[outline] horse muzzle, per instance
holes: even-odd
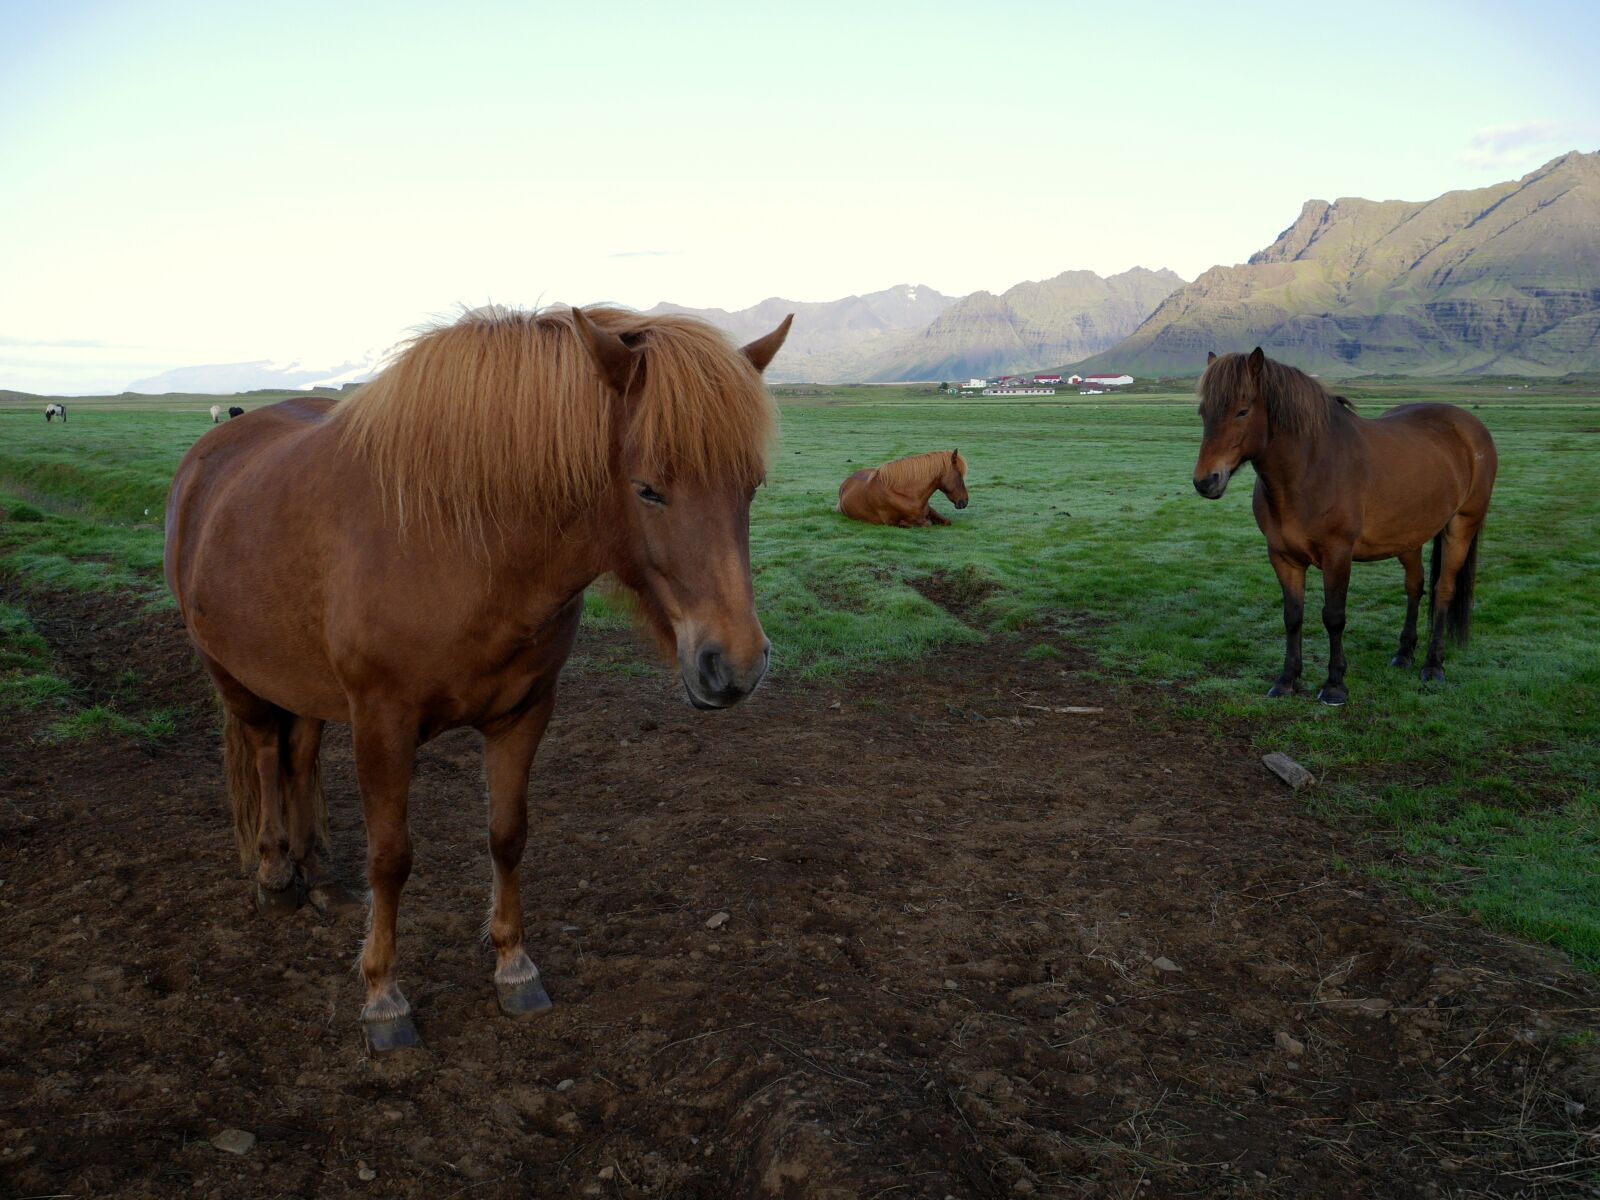
[[[1232,472],[1214,471],[1203,477],[1197,477],[1193,480],[1196,491],[1203,497],[1213,500],[1221,498],[1226,491]]]
[[[770,643],[764,640],[760,654],[754,663],[742,670],[732,662],[720,646],[714,643],[703,645],[681,666],[681,675],[689,702],[697,709],[711,710],[731,707],[752,694],[762,682],[770,664]]]
[[[959,510],[964,510],[968,505],[968,499],[963,499],[954,503],[954,507]]]

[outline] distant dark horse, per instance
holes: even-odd
[[[1205,434],[1192,481],[1202,497],[1221,498],[1233,473],[1247,460],[1256,471],[1253,508],[1283,591],[1286,650],[1283,671],[1268,693],[1276,697],[1294,692],[1301,669],[1301,635],[1306,567],[1317,566],[1324,576],[1324,623],[1330,638],[1329,671],[1318,699],[1339,706],[1347,700],[1342,639],[1351,562],[1398,558],[1404,567],[1408,609],[1393,666],[1411,665],[1422,589],[1421,546],[1433,538],[1431,628],[1423,681],[1443,680],[1443,638],[1467,644],[1480,532],[1488,509],[1497,469],[1497,452],[1489,433],[1478,419],[1453,405],[1404,404],[1371,421],[1359,418],[1347,399],[1330,395],[1313,377],[1269,359],[1258,347],[1250,354],[1210,355],[1198,388]]]
[[[231,406],[227,411],[230,419],[244,415],[245,410],[241,407],[235,406]]]
[[[64,424],[66,421],[66,411],[64,405],[57,403],[49,403],[45,410],[45,416],[48,423],[52,422],[54,418],[59,416]]]

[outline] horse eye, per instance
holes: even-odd
[[[641,500],[649,504],[663,506],[667,504],[666,498],[647,484],[636,483],[636,493]]]
[[[1249,409],[1245,408],[1238,411],[1235,417],[1242,418],[1248,415]]]

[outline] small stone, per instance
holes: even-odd
[[[376,1178],[377,1174],[376,1170],[368,1166],[363,1162],[358,1162],[357,1177],[363,1182],[370,1182]]]
[[[1012,1191],[1016,1193],[1026,1195],[1035,1192],[1035,1186],[1032,1181],[1026,1178],[1020,1178],[1013,1184]]]
[[[1275,1044],[1286,1053],[1292,1057],[1299,1057],[1305,1050],[1304,1044],[1285,1031],[1279,1031],[1275,1037]]]
[[[220,1132],[211,1139],[212,1144],[220,1150],[237,1155],[247,1154],[253,1147],[257,1140],[255,1134],[236,1128],[230,1128]]]
[[[586,890],[589,886],[589,881],[586,879],[580,879],[577,883],[579,890]]]
[[[571,1090],[575,1085],[575,1080],[568,1078],[560,1081],[556,1086],[557,1092],[565,1092]]]
[[[598,1171],[598,1178],[604,1181],[611,1181],[615,1176],[616,1172],[614,1166],[607,1166]]]
[[[1566,1115],[1572,1118],[1576,1118],[1580,1116],[1584,1113],[1586,1107],[1584,1103],[1569,1099],[1564,1101],[1564,1108]]]
[[[841,702],[836,700],[829,705],[829,709],[837,711],[842,709],[842,705]]]
[[[730,914],[725,911],[719,911],[707,919],[704,926],[709,929],[718,929],[727,923],[730,919]]]
[[[1152,965],[1158,970],[1164,972],[1178,972],[1182,970],[1175,962],[1168,958],[1164,957],[1158,957],[1153,960]]]
[[[942,985],[945,990],[955,991],[959,989],[959,983],[952,979],[944,979]]]
[[[1315,779],[1308,770],[1281,752],[1274,752],[1263,756],[1262,761],[1265,766],[1293,790],[1300,790],[1315,783]]]

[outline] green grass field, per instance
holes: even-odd
[[[783,439],[754,513],[752,544],[761,614],[774,644],[777,671],[814,679],[924,658],[942,645],[1004,635],[1020,638],[1024,652],[1048,656],[1063,637],[1091,648],[1109,680],[1134,679],[1166,690],[1174,719],[1245,725],[1262,749],[1285,749],[1322,777],[1311,804],[1381,835],[1366,866],[1432,903],[1465,907],[1498,926],[1557,944],[1590,969],[1600,969],[1600,551],[1600,398],[1580,386],[1387,380],[1344,388],[1370,413],[1418,396],[1477,405],[1501,447],[1501,474],[1484,541],[1472,646],[1448,657],[1449,684],[1424,691],[1413,672],[1388,669],[1404,607],[1398,563],[1358,565],[1352,584],[1347,635],[1351,705],[1330,711],[1309,700],[1267,701],[1263,695],[1282,658],[1279,592],[1249,510],[1248,477],[1217,504],[1198,499],[1189,481],[1200,428],[1188,395],[1147,393],[1096,403],[1073,396],[1026,405],[943,398],[931,388],[780,388]],[[162,604],[160,521],[167,481],[180,455],[207,427],[208,398],[72,403],[69,426],[46,426],[36,405],[0,407],[0,570],[28,585],[118,590],[133,604]],[[971,506],[948,529],[892,530],[850,524],[832,512],[838,482],[851,471],[904,453],[958,447],[970,463]],[[61,737],[125,731],[106,719],[78,712],[20,608],[0,610],[0,705],[59,707]],[[1317,684],[1327,655],[1314,582],[1307,602],[1306,683]],[[938,572],[943,591],[971,597],[960,620],[911,585]],[[598,621],[622,619],[598,598],[589,607]],[[137,714],[134,727],[156,737],[161,725]]]

